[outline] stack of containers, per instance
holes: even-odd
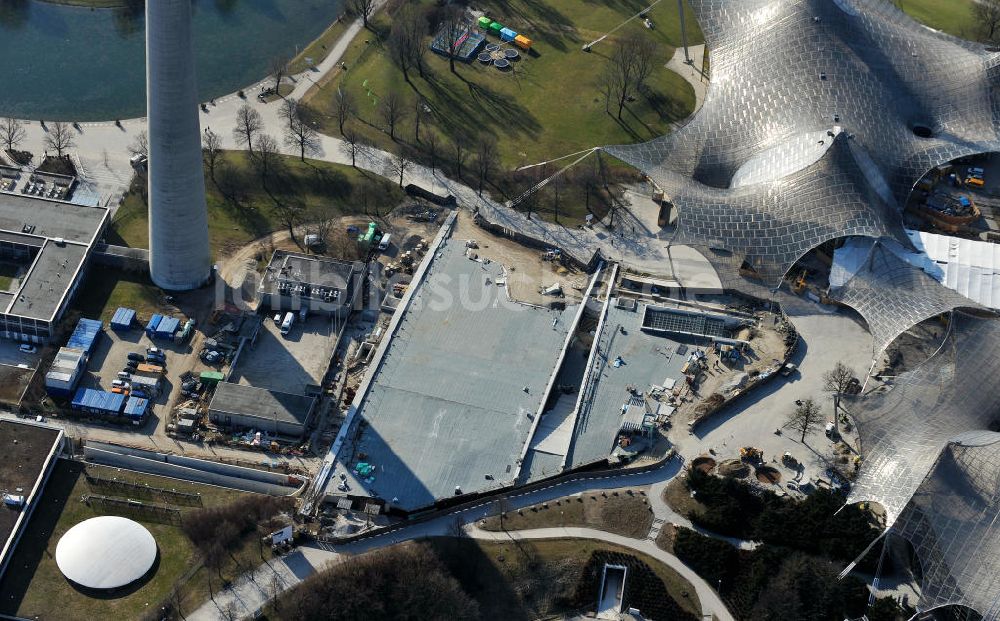
[[[155,329],[154,338],[166,340],[173,340],[173,337],[180,327],[180,323],[179,319],[172,317],[163,317]]]
[[[158,327],[163,318],[163,316],[159,314],[154,314],[149,321],[146,326],[145,331],[149,338],[153,338]]]
[[[100,320],[84,319],[80,320],[75,330],[71,335],[67,344],[67,348],[79,349],[83,351],[87,360],[92,353],[100,335],[103,329],[103,324]]]
[[[76,392],[71,404],[73,409],[93,414],[107,416],[117,416],[121,414],[126,399],[125,395],[87,388],[80,388]]]
[[[131,329],[136,317],[136,312],[132,309],[121,307],[119,307],[115,312],[110,322],[111,329],[117,331],[125,331]]]

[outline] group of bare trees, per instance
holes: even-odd
[[[650,74],[656,65],[656,46],[649,38],[632,36],[618,42],[600,78],[600,87],[605,99],[605,111],[609,113],[613,104],[617,109],[617,117],[621,119],[626,103],[637,96],[643,89]]]
[[[389,50],[394,61],[399,67],[402,72],[406,82],[410,81],[408,70],[415,67],[421,77],[425,77],[425,59],[427,47],[423,39],[427,36],[427,22],[426,15],[417,7],[412,4],[406,4],[394,15],[393,24],[389,38]]]
[[[43,139],[43,143],[46,149],[55,152],[58,157],[62,158],[68,151],[76,146],[75,131],[72,124],[58,121],[45,126],[45,135]],[[5,150],[12,153],[18,149],[25,139],[27,135],[23,122],[17,119],[6,117],[8,118],[0,118],[0,142]]]
[[[981,41],[992,43],[1000,43],[1000,0],[976,0],[972,5],[972,12],[975,18],[975,29],[974,37]]]
[[[832,368],[823,375],[823,389],[831,394],[833,398],[833,415],[835,427],[840,413],[841,398],[852,391],[857,392],[854,387],[859,386],[854,370],[839,360]],[[797,402],[795,410],[791,412],[785,426],[800,433],[800,441],[804,443],[807,435],[817,430],[823,425],[825,418],[820,408],[811,397]]]

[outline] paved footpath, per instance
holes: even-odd
[[[453,535],[458,524],[471,536],[477,537],[485,531],[470,527],[477,521],[496,513],[496,502],[489,501],[417,524],[404,524],[396,529],[376,534],[347,544],[333,546],[320,543],[303,546],[290,554],[263,565],[236,581],[229,590],[218,593],[186,618],[195,621],[216,621],[226,618],[225,611],[230,609],[241,615],[250,615],[273,597],[275,580],[284,591],[330,563],[341,562],[350,556],[401,542],[428,537]],[[673,512],[662,500],[662,487],[682,470],[682,461],[675,458],[649,471],[623,471],[605,475],[586,475],[532,491],[516,492],[504,496],[508,512],[567,496],[613,490],[633,490],[645,493],[656,518],[662,518],[663,522],[653,522],[656,529],[666,522],[689,527],[690,522]],[[694,585],[704,611],[722,619],[732,618],[710,586],[674,556],[656,547],[652,533],[644,539],[631,539],[592,529],[560,529],[518,531],[519,536],[530,538],[564,537],[601,540],[627,546],[655,557],[673,567]],[[731,541],[742,548],[753,548],[753,542]],[[548,532],[547,537],[534,533]]]
[[[479,197],[472,188],[421,165],[411,163],[404,177],[404,183],[414,183],[439,193],[453,194],[462,206],[471,210],[479,209],[493,222],[551,244],[577,256],[588,258],[599,248],[606,257],[622,261],[641,271],[676,278],[689,287],[718,287],[718,278],[708,262],[695,250],[682,246],[672,246],[668,254],[668,244],[654,235],[628,236],[597,226],[590,228],[571,228],[538,220],[485,197]],[[129,147],[147,126],[144,117],[113,122],[79,123],[72,154],[81,172],[81,186],[102,197],[102,204],[116,206],[129,186],[133,173],[129,163]],[[233,137],[237,111],[245,103],[261,113],[265,133],[274,135],[286,155],[298,155],[297,150],[283,144],[285,122],[280,118],[281,100],[263,104],[254,97],[262,85],[269,84],[268,78],[243,90],[250,95],[244,100],[235,93],[212,101],[201,114],[201,125],[219,135],[224,149],[241,149]],[[293,76],[295,87],[289,98],[300,99],[329,72],[339,70],[340,61],[352,40],[363,29],[360,20],[355,20],[346,30],[327,56],[316,68]],[[357,167],[399,181],[390,161],[391,153],[369,148],[357,161]],[[343,141],[333,136],[321,135],[319,149],[311,157],[327,162],[350,165],[351,159]],[[26,138],[21,147],[38,155],[45,153],[44,139],[47,129],[38,120],[25,120]]]

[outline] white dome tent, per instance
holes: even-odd
[[[137,522],[119,516],[102,516],[86,520],[74,526],[61,537],[56,548],[56,562],[60,570],[68,580],[85,588],[107,590],[117,589],[133,583],[143,577],[153,566],[157,557],[157,543],[147,529]]]

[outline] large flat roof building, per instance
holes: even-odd
[[[52,336],[54,326],[61,320],[83,275],[85,266],[93,247],[103,234],[109,218],[109,209],[98,206],[87,206],[33,197],[0,193],[0,259],[23,264],[26,272],[9,291],[0,292],[0,336],[39,343],[45,342]]]
[[[432,250],[424,278],[416,277],[412,298],[397,311],[395,332],[390,329],[382,358],[371,367],[368,392],[357,405],[353,429],[340,449],[326,488],[327,495],[375,496],[397,510],[413,511],[459,495],[476,493],[514,484],[550,380],[555,371],[578,306],[559,311],[527,306],[509,301],[504,287],[497,284],[504,276],[502,265],[469,259],[463,240],[444,239],[438,250]]]
[[[41,496],[42,491],[61,448],[64,435],[61,430],[35,423],[7,420],[0,420],[0,445],[3,449],[3,458],[0,462],[0,488],[9,498],[4,497],[4,506],[0,507],[0,539],[3,543],[0,552],[0,577],[4,571],[23,530]]]
[[[300,437],[313,417],[317,400],[314,396],[299,395],[226,382],[219,382],[209,408],[209,417],[215,423],[229,427],[241,429],[252,429],[286,437]]]
[[[260,304],[274,311],[298,311],[304,307],[310,312],[329,314],[346,315],[352,307],[357,280],[363,270],[363,264],[324,257],[277,250],[273,254],[264,274],[257,292]]]

